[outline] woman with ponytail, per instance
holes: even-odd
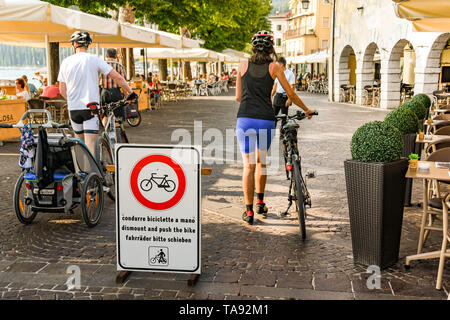
[[[277,57],[275,52],[273,36],[267,31],[260,31],[252,37],[252,48],[253,54],[249,61],[243,61],[239,66],[236,83],[236,100],[241,103],[237,116],[236,133],[244,163],[243,178],[243,189],[246,208],[241,218],[249,224],[253,224],[254,218],[253,206],[255,187],[257,196],[256,212],[267,218],[268,209],[264,202],[264,194],[267,176],[266,169],[266,155],[274,135],[276,120],[271,100],[271,93],[275,79],[278,79],[291,101],[305,111],[307,115],[316,111],[308,109],[289,84],[281,66],[276,63]]]

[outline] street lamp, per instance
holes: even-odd
[[[306,10],[309,8],[310,0],[302,0],[302,8]]]

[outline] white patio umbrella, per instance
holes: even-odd
[[[47,51],[47,61],[49,61],[49,42],[59,42],[63,46],[69,46],[70,35],[77,30],[84,30],[90,33],[97,48],[102,47],[169,47],[198,46],[198,40],[184,41],[180,36],[130,24],[121,24],[113,19],[109,19],[66,8],[59,7],[42,1],[24,0],[1,0],[0,5],[0,41],[4,43],[25,44],[45,44]],[[51,74],[49,69],[47,74]]]

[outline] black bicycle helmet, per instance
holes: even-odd
[[[88,47],[92,42],[92,39],[89,33],[85,31],[77,31],[73,33],[70,39],[70,41],[73,45],[74,41],[82,46]]]
[[[273,47],[274,43],[274,38],[272,34],[268,31],[264,30],[260,31],[258,31],[252,38],[252,46],[259,51],[263,51],[268,48]]]

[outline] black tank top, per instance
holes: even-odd
[[[270,63],[268,64],[259,65],[249,62],[247,71],[242,78],[242,94],[241,101],[237,117],[239,118],[243,117],[275,121],[275,115],[271,100],[271,93],[274,83],[274,81],[271,76],[269,70]]]

